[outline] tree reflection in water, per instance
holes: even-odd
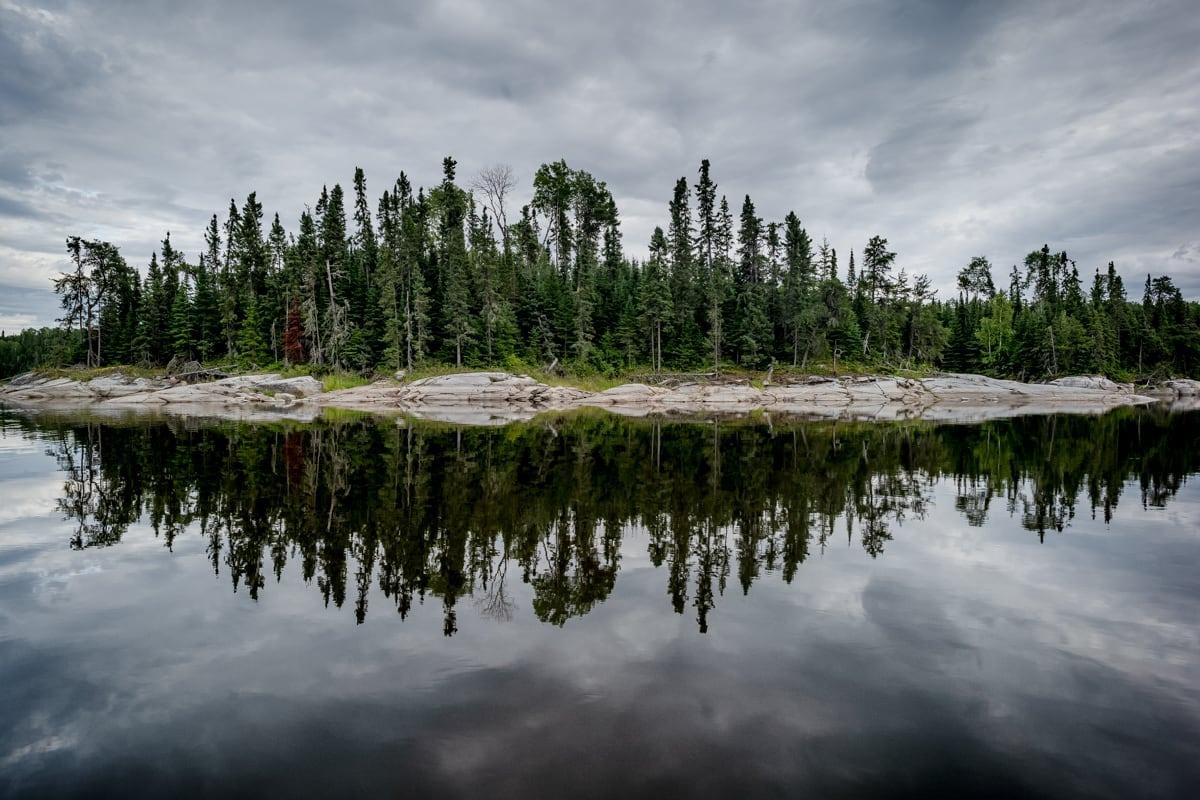
[[[744,593],[767,572],[792,582],[800,565],[841,529],[873,558],[882,556],[900,521],[925,515],[936,481],[953,481],[956,508],[976,527],[1000,506],[1040,538],[1066,529],[1082,505],[1109,520],[1130,478],[1139,481],[1142,506],[1165,506],[1200,459],[1200,415],[1125,409],[1100,417],[1028,417],[970,425],[741,421],[677,422],[623,419],[594,412],[499,428],[461,428],[374,418],[329,419],[313,424],[245,424],[191,420],[119,423],[83,418],[6,418],[46,439],[67,477],[58,507],[77,526],[71,542],[75,549],[115,545],[130,525],[144,518],[169,547],[186,530],[205,536],[212,565],[257,599],[271,571],[278,581],[288,559],[299,559],[304,578],[337,607],[353,592],[356,618],[362,623],[374,583],[404,617],[417,599],[441,598],[446,636],[457,631],[456,606],[469,596],[486,616],[503,619],[512,615],[511,581],[530,584],[537,618],[558,625],[587,612],[611,593],[618,573],[622,536],[633,526],[646,530],[650,561],[665,570],[671,605],[680,614],[693,607],[701,631],[732,575]]]

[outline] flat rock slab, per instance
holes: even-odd
[[[529,377],[499,372],[475,372],[473,373],[456,373],[415,380],[406,385],[413,387],[473,387],[490,386],[494,384],[503,384],[511,386],[522,385],[540,385],[537,381]]]
[[[1189,379],[1176,379],[1167,381],[1162,384],[1163,388],[1171,391],[1178,397],[1193,397],[1200,396],[1200,381]]]
[[[456,374],[418,380],[408,383],[381,381],[365,386],[327,393],[312,399],[320,405],[356,408],[416,409],[437,407],[472,406],[495,408],[561,409],[590,396],[587,392],[568,387],[552,387],[528,377],[489,372]]]
[[[193,384],[179,383],[165,388],[106,400],[110,404],[216,404],[239,405],[251,404],[272,405],[287,405],[295,402],[298,392],[316,393],[321,385],[313,378],[285,379],[274,373],[263,374],[237,376],[210,382]]]
[[[19,404],[75,404],[141,407],[168,406],[241,406],[254,405],[272,408],[284,408],[322,392],[324,386],[317,380],[308,376],[285,378],[275,373],[238,376],[205,383],[189,384],[170,379],[135,378],[115,373],[83,382],[65,378],[32,380],[23,380],[16,385],[10,384],[0,391],[0,398]]]
[[[257,392],[268,393],[285,393],[291,395],[295,398],[304,398],[311,397],[324,392],[324,386],[322,382],[310,376],[300,376],[291,378],[273,379],[268,378],[257,383],[254,388]]]
[[[546,385],[528,376],[496,372],[454,373],[407,382],[389,380],[327,393],[319,380],[306,376],[287,378],[275,373],[243,375],[192,385],[171,379],[143,379],[114,374],[84,382],[22,375],[0,390],[0,399],[24,405],[92,405],[129,408],[157,408],[174,413],[196,414],[202,409],[237,418],[288,411],[301,417],[317,415],[324,406],[410,414],[419,417],[472,424],[496,424],[531,417],[540,412],[588,406],[603,407],[622,414],[743,414],[756,410],[825,418],[974,420],[1031,413],[1098,413],[1117,406],[1152,402],[1152,398],[1134,394],[1131,387],[1097,376],[1074,376],[1043,384],[1028,384],[967,374],[942,374],[922,379],[885,376],[825,378],[761,389],[748,384],[691,382],[671,387],[631,383],[596,393]],[[1162,390],[1173,397],[1200,397],[1200,381],[1178,380],[1165,383]]]
[[[159,379],[136,378],[116,373],[95,378],[86,382],[82,382],[67,378],[39,378],[30,372],[11,380],[0,392],[0,396],[16,401],[36,401],[101,400],[113,397],[127,396],[160,389],[170,385],[168,381]]]
[[[662,387],[654,387],[640,383],[632,383],[622,385],[591,395],[580,400],[580,404],[599,407],[612,406],[636,406],[654,403],[661,396],[671,391]]]
[[[1106,410],[1115,406],[1151,402],[1114,383],[1088,379],[1051,384],[1027,384],[967,374],[946,374],[924,379],[892,377],[853,377],[767,387],[764,391],[748,385],[688,384],[670,389],[637,384],[616,387],[579,402],[583,405],[605,406],[621,410],[638,409],[699,412],[760,409],[795,415],[873,419],[935,418],[948,419],[981,419],[1015,413],[1047,413],[1058,410],[1081,412]]]
[[[1133,393],[1134,389],[1133,384],[1125,383],[1117,383],[1103,376],[1091,375],[1087,376],[1071,376],[1057,379],[1049,382],[1049,385],[1091,389],[1095,389],[1103,391]]]

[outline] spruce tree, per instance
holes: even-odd
[[[789,335],[793,366],[799,366],[802,353],[805,364],[816,333],[815,329],[819,317],[814,290],[814,270],[811,240],[794,211],[785,216],[783,249],[786,269],[783,290],[784,326]]]
[[[162,363],[166,347],[165,338],[170,317],[170,309],[165,307],[165,302],[161,270],[158,261],[157,253],[153,253],[143,283],[137,338],[135,342],[135,355],[137,359],[156,364]]]
[[[221,310],[215,284],[215,276],[211,267],[212,263],[206,255],[201,255],[196,271],[195,292],[192,311],[193,317],[192,323],[195,350],[200,360],[208,360],[218,356],[223,343],[220,329],[221,325]]]
[[[185,359],[192,358],[194,354],[191,318],[191,306],[188,294],[188,289],[186,283],[181,285],[175,293],[170,315],[169,338],[170,357]]]
[[[702,343],[699,319],[702,315],[698,308],[700,300],[696,295],[696,271],[692,218],[689,206],[689,189],[686,179],[681,177],[676,182],[672,199],[668,205],[669,223],[667,234],[673,314],[670,326],[671,330],[669,359],[674,363],[682,365],[693,363],[699,359]]]
[[[317,293],[325,298],[323,319],[321,322],[323,347],[327,362],[339,368],[344,364],[343,349],[352,335],[352,321],[349,314],[351,294],[347,279],[347,262],[348,258],[344,196],[340,184],[335,184],[333,189],[323,194],[322,202],[317,205],[321,213],[319,225],[319,250],[320,262],[316,265],[319,272]]]
[[[252,299],[246,306],[246,315],[239,333],[238,346],[238,357],[244,363],[259,365],[266,363],[269,357],[266,343],[262,335],[262,325],[259,315],[259,305],[257,301]]]
[[[438,252],[442,289],[442,315],[443,343],[456,366],[462,366],[475,335],[471,306],[471,291],[470,268],[464,233],[464,219],[467,208],[466,194],[454,183],[455,161],[448,157],[444,160],[444,179],[433,199],[440,215]]]
[[[698,278],[703,284],[702,296],[705,307],[704,313],[707,326],[708,349],[711,353],[714,373],[719,373],[720,369],[724,306],[727,292],[727,270],[722,250],[722,229],[729,209],[723,196],[719,208],[716,202],[717,185],[710,176],[711,166],[708,158],[701,161],[696,187],[697,211],[697,233],[696,252],[699,263]]]
[[[644,268],[639,301],[642,321],[647,335],[648,349],[652,367],[657,372],[663,369],[663,332],[672,315],[673,311],[668,270],[669,246],[661,227],[656,227],[652,235],[650,245],[650,257]]]
[[[696,185],[697,213],[697,235],[696,250],[702,272],[706,277],[713,270],[718,249],[717,241],[718,227],[720,223],[719,212],[716,203],[716,194],[717,184],[711,180],[709,159],[703,159],[699,169],[699,178]]]
[[[748,194],[743,202],[739,232],[739,261],[734,318],[735,343],[740,363],[750,366],[763,366],[769,356],[772,336],[765,289],[763,284],[762,221],[756,214],[754,205]]]

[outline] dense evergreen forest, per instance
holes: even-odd
[[[276,213],[268,225],[255,192],[208,223],[205,250],[190,259],[166,238],[140,275],[111,243],[72,236],[66,242],[72,268],[54,283],[64,310],[61,327],[0,338],[0,376],[42,365],[166,364],[174,358],[260,366],[275,363],[364,371],[391,371],[435,364],[520,368],[556,364],[574,372],[615,374],[635,368],[677,370],[855,365],[879,370],[926,366],[1027,379],[1074,373],[1099,373],[1126,379],[1200,374],[1200,304],[1186,301],[1169,276],[1147,277],[1140,302],[1131,301],[1113,262],[1095,270],[1088,288],[1074,260],[1045,246],[1033,251],[998,284],[991,263],[980,255],[961,268],[956,298],[938,300],[926,275],[909,275],[881,235],[842,256],[826,241],[815,243],[794,211],[779,221],[764,221],[747,194],[736,215],[703,160],[693,185],[681,176],[667,206],[667,226],[654,229],[645,262],[624,254],[618,209],[605,183],[560,161],[540,166],[534,177],[531,203],[514,209],[515,177],[507,166],[484,170],[464,188],[457,180],[455,160],[446,157],[442,183],[428,190],[413,187],[404,173],[372,204],[362,169],[355,170],[351,198],[337,185],[325,189],[289,233]]]

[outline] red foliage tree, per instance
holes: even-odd
[[[298,364],[304,361],[303,333],[299,303],[294,297],[290,302],[288,309],[284,334],[284,352],[285,360],[290,364]]]

